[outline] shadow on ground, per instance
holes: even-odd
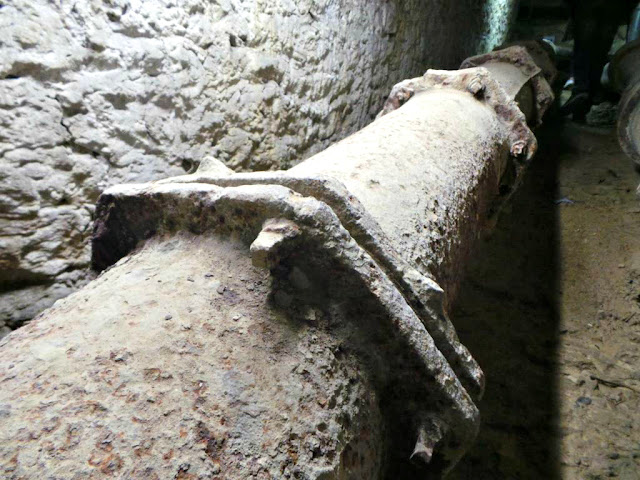
[[[448,477],[454,479],[560,479],[557,435],[558,415],[556,373],[559,316],[556,295],[558,285],[556,180],[562,125],[550,124],[537,131],[541,148],[527,173],[523,184],[501,216],[493,233],[482,241],[463,283],[452,317],[462,341],[470,350],[485,371],[487,379],[486,393],[479,405],[483,422],[476,445]]]

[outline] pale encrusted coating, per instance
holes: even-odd
[[[419,379],[440,401],[427,400],[424,404],[408,402],[406,415],[411,417],[435,411],[451,429],[442,454],[452,466],[475,437],[479,419],[477,408],[446,359],[438,349],[419,316],[390,277],[372,256],[355,241],[332,209],[320,200],[302,195],[282,186],[270,185],[249,185],[221,188],[201,183],[153,183],[155,184],[112,187],[101,197],[94,236],[94,260],[103,268],[130,252],[122,250],[108,258],[101,256],[104,251],[115,252],[113,242],[128,237],[131,250],[147,237],[174,231],[232,233],[251,240],[258,236],[265,221],[271,218],[288,219],[299,227],[301,237],[295,255],[305,257],[316,252],[328,262],[336,262],[342,266],[341,273],[350,282],[365,286],[385,311],[399,342],[412,350],[421,364],[419,370],[425,373]],[[147,217],[136,214],[141,210],[151,213]],[[423,288],[434,287],[422,280]],[[448,444],[456,444],[456,448],[448,449]],[[425,310],[433,306],[425,305]]]
[[[411,266],[395,249],[374,218],[366,211],[357,198],[350,194],[340,182],[329,177],[297,177],[285,172],[260,172],[221,177],[209,175],[207,171],[198,171],[193,174],[181,176],[159,181],[158,184],[185,183],[202,183],[223,186],[258,185],[283,185],[301,194],[315,197],[330,206],[350,234],[367,253],[372,256],[395,284],[415,311],[433,338],[437,347],[445,356],[467,390],[473,397],[481,397],[484,390],[484,374],[465,346],[460,343],[454,328],[443,306],[443,290],[435,280],[424,275]]]

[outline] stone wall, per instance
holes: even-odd
[[[139,182],[175,175],[190,169],[206,155],[214,155],[235,170],[263,170],[289,167],[372,121],[394,83],[421,73],[427,68],[455,68],[464,57],[489,49],[503,41],[515,9],[515,0],[92,0],[80,1],[9,0],[0,2],[0,318],[0,336],[88,281],[89,245],[94,204],[101,190],[114,183]]]

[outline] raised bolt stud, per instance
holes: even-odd
[[[286,244],[290,243],[292,240],[300,235],[300,228],[294,223],[286,219],[269,219],[264,222],[261,232],[250,246],[251,259],[254,266],[261,268],[273,269],[280,261],[284,252]]]
[[[388,105],[392,107],[390,110],[395,110],[399,108],[407,102],[415,93],[413,89],[403,86],[392,92],[387,102]]]
[[[420,425],[418,432],[418,437],[413,452],[410,457],[411,461],[418,464],[427,465],[430,463],[433,456],[434,450],[438,443],[443,439],[446,430],[443,424],[437,420],[429,418]]]
[[[513,143],[510,150],[512,155],[515,157],[518,157],[526,155],[527,149],[527,142],[523,140],[518,140]]]
[[[477,98],[482,97],[484,94],[485,89],[485,85],[481,78],[476,76],[472,78],[467,86],[467,90],[473,95]]]

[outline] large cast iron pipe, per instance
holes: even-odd
[[[609,69],[609,73],[613,87],[622,94],[618,111],[617,131],[620,144],[623,151],[640,167],[640,39],[635,39],[618,50],[611,62]]]
[[[395,86],[380,117],[366,128],[287,172],[233,174],[215,160],[203,163],[196,173],[150,184],[113,187],[99,200],[93,245],[93,265],[106,271],[86,288],[62,301],[0,342],[0,471],[7,478],[32,478],[45,471],[58,478],[97,478],[111,474],[124,478],[402,478],[435,477],[450,470],[474,439],[480,419],[474,402],[483,392],[483,373],[459,341],[446,313],[475,240],[516,184],[536,145],[524,118],[538,119],[551,94],[539,69],[522,48],[469,60],[491,66],[450,72],[434,71]]]

